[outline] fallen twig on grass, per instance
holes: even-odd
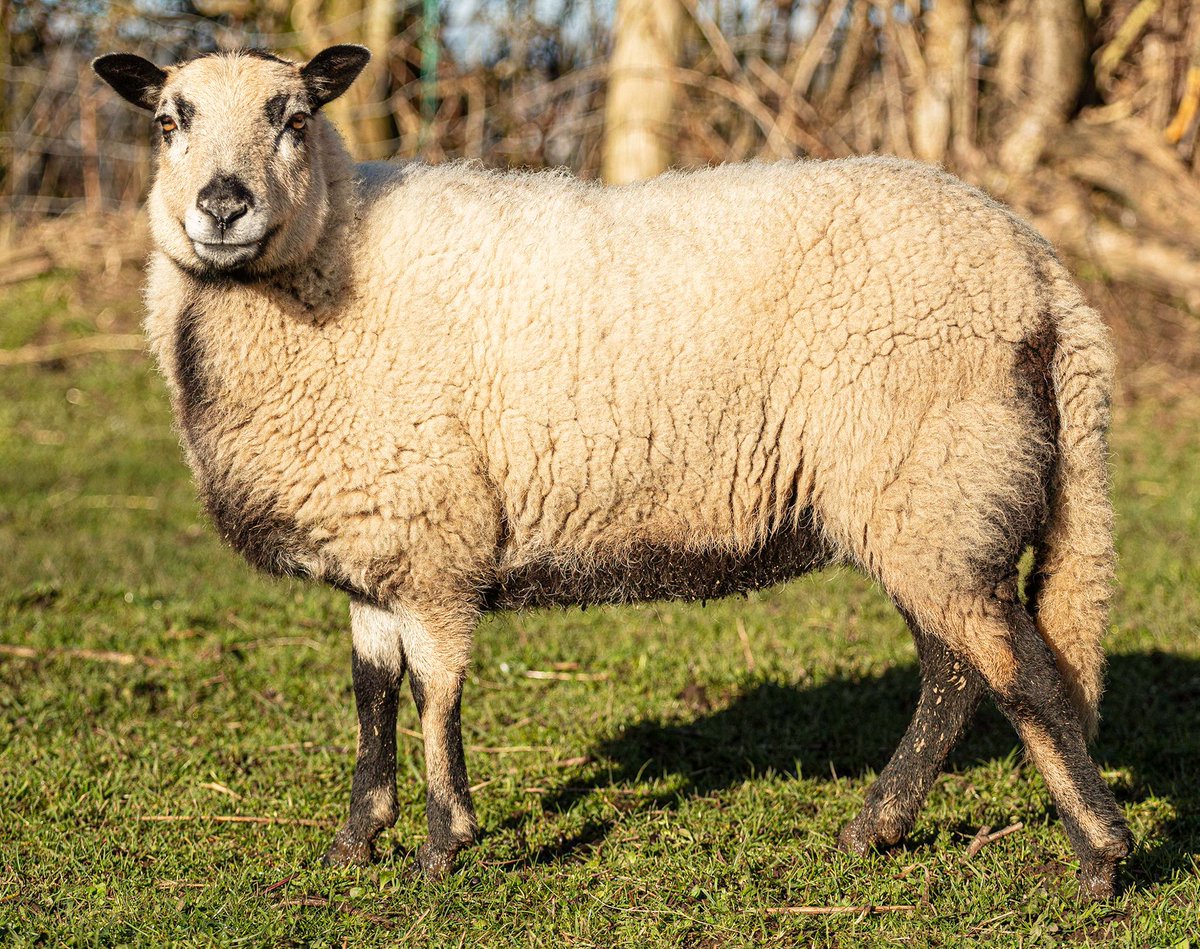
[[[87,337],[54,343],[29,345],[9,350],[0,350],[0,367],[47,363],[91,354],[124,351],[145,351],[145,339],[139,334],[113,334]]]
[[[912,912],[919,908],[915,905],[881,905],[868,904],[853,906],[792,906],[770,907],[765,908],[764,912],[771,915],[784,915],[788,914],[805,915],[838,915],[842,914],[867,915],[872,915],[896,912]]]
[[[531,753],[549,752],[554,750],[552,746],[533,746],[529,745],[495,746],[468,745],[466,750],[473,753],[492,754]]]
[[[317,827],[335,827],[336,821],[309,819],[264,817],[237,815],[138,815],[135,819],[145,822],[184,822],[205,821],[223,823],[237,823],[267,825],[293,825]]]
[[[966,932],[965,936],[974,936],[984,931],[991,924],[1010,917],[1017,915],[1017,911],[1011,910],[992,917],[979,924]]]
[[[923,864],[911,864],[904,867],[893,879],[898,880],[906,879],[913,871],[919,869],[923,870],[923,885],[920,906],[927,908],[931,907],[930,893],[931,883],[931,872],[929,867]]]
[[[753,673],[756,667],[756,662],[754,657],[746,628],[742,619],[739,617],[736,621],[736,628],[742,648],[748,672]]]
[[[324,644],[309,637],[290,636],[241,641],[228,644],[225,648],[232,649],[249,650],[293,646],[300,646],[317,651],[324,649]]]
[[[470,786],[468,789],[471,794],[475,794],[480,790],[494,783],[500,779],[495,777],[494,777]]]
[[[139,656],[121,652],[75,648],[55,648],[45,649],[7,644],[0,644],[0,654],[27,659],[45,659],[56,658],[106,662],[122,665],[133,665],[137,664],[153,667],[173,668],[178,666],[177,662],[157,657]]]
[[[542,680],[569,681],[605,681],[610,677],[608,672],[594,673],[534,670],[528,670],[523,674],[527,678]]]
[[[967,851],[968,858],[974,858],[983,847],[1023,828],[1023,822],[1016,822],[994,833],[990,833],[991,827],[986,825],[980,828],[969,844]]]
[[[984,844],[991,830],[991,825],[983,825],[978,830],[970,842],[967,852],[968,857],[975,856]]]
[[[211,790],[230,796],[236,800],[240,800],[242,796],[224,785],[217,782],[203,782],[198,785],[199,788]]]

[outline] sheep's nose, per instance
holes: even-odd
[[[197,207],[202,211],[214,219],[219,229],[223,232],[234,222],[245,215],[254,204],[253,197],[248,188],[237,178],[231,175],[216,175],[200,191],[197,198]]]

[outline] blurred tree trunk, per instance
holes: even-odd
[[[605,102],[602,171],[604,180],[611,184],[621,184],[654,176],[668,169],[672,156],[672,114],[676,91],[671,77],[677,63],[682,34],[683,9],[679,0],[618,0],[614,30],[614,43]]]
[[[960,153],[973,143],[973,116],[969,93],[970,39],[972,16],[970,0],[936,0],[926,17],[925,60],[925,79],[914,97],[912,143],[916,158],[937,163],[944,160],[953,143],[955,152]]]
[[[1087,51],[1085,39],[1085,12],[1081,0],[1022,0],[1011,5],[997,65],[998,84],[1008,103],[1000,124],[1002,137],[997,156],[1002,167],[1011,174],[1026,174],[1037,165],[1048,141],[1072,114],[1084,82]]]
[[[372,58],[362,74],[349,91],[350,105],[359,111],[356,127],[358,141],[363,158],[378,159],[386,157],[391,150],[389,144],[393,137],[394,131],[387,99],[389,92],[388,47],[394,33],[396,6],[394,0],[363,0],[364,7],[360,33],[361,43],[371,50]]]
[[[13,125],[9,100],[11,93],[11,84],[5,81],[0,88],[0,141],[5,143],[0,149],[0,195],[12,196],[13,190],[12,175],[13,171],[11,157],[13,150]],[[11,0],[0,0],[0,76],[8,77],[11,73],[12,59],[11,41],[12,37],[11,27],[12,11]]]
[[[324,48],[335,43],[353,43],[367,46],[372,52],[372,60],[347,93],[324,109],[342,133],[351,152],[359,159],[386,158],[394,132],[388,98],[388,46],[395,33],[396,0],[302,0],[292,6],[293,25],[302,36],[305,55],[311,57]]]

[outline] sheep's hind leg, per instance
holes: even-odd
[[[405,665],[399,622],[393,615],[364,603],[354,602],[351,608],[353,639],[352,672],[359,726],[357,755],[353,779],[349,820],[336,835],[324,858],[326,865],[366,865],[372,860],[374,839],[397,819],[395,775],[396,769],[396,728],[399,688]]]
[[[839,844],[843,849],[863,855],[873,848],[894,846],[910,832],[932,786],[978,705],[983,691],[983,684],[967,662],[954,656],[941,641],[925,632],[906,614],[918,650],[922,682],[920,698],[913,718],[895,753],[868,792],[862,810],[839,834]]]
[[[1116,867],[1132,846],[1132,838],[1116,800],[1087,751],[1080,719],[1051,653],[1037,631],[1033,620],[1010,588],[1003,596],[991,594],[953,596],[930,610],[945,628],[937,630],[977,668],[1000,708],[1017,731],[1052,796],[1079,861],[1081,890],[1085,898],[1107,898],[1113,895]]]
[[[1117,864],[1131,851],[1133,840],[1120,807],[1089,754],[1079,715],[1069,696],[1050,649],[1038,633],[1034,621],[1020,603],[1000,604],[1007,613],[1015,662],[1015,672],[1006,683],[991,686],[1001,709],[1019,732],[1028,753],[1048,787],[1080,863],[1080,888],[1086,899],[1107,899],[1113,895]]]

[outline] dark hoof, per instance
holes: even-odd
[[[364,867],[369,865],[373,859],[372,848],[370,842],[359,839],[343,837],[339,834],[332,843],[322,859],[323,864],[327,866],[349,866]]]
[[[419,848],[417,855],[417,869],[420,874],[431,880],[441,880],[446,878],[453,869],[458,847],[450,849],[434,848],[428,841]]]
[[[844,826],[838,836],[838,849],[844,852],[864,856],[868,854],[874,847],[873,838],[863,830],[856,820]]]
[[[475,836],[464,839],[453,840],[447,845],[436,846],[429,840],[422,844],[417,853],[416,860],[416,871],[430,880],[442,880],[453,871],[457,853],[474,842]]]
[[[1081,871],[1079,875],[1080,895],[1087,902],[1111,900],[1115,894],[1115,865],[1111,865],[1105,868],[1094,867]]]
[[[838,846],[840,850],[860,856],[864,856],[873,851],[893,847],[902,839],[903,833],[887,831],[871,823],[860,815],[843,827],[838,837]]]
[[[1097,901],[1113,899],[1116,891],[1115,882],[1117,869],[1120,861],[1126,857],[1132,848],[1132,837],[1126,829],[1122,838],[1081,860],[1079,879],[1081,897],[1087,901]]]

